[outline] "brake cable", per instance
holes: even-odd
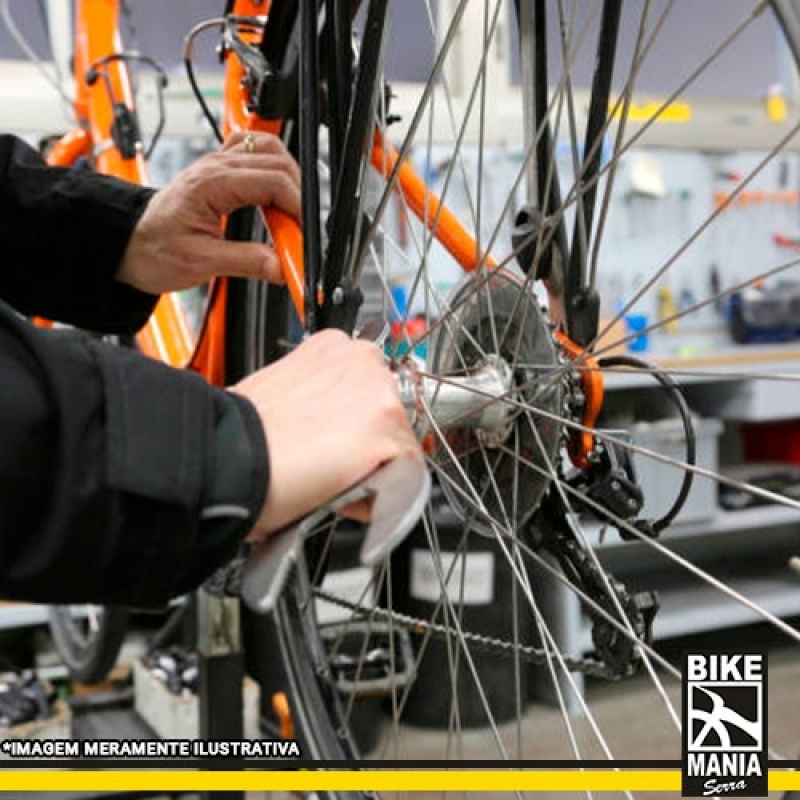
[[[646,371],[666,389],[667,394],[677,407],[684,428],[686,447],[686,464],[693,468],[696,464],[696,437],[692,422],[690,409],[676,382],[655,364],[629,355],[616,355],[598,359],[598,366],[602,368],[625,367]],[[654,533],[658,535],[673,522],[685,504],[694,479],[694,471],[684,470],[683,479],[676,498],[668,511],[658,520],[650,524]]]

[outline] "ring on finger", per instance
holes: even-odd
[[[254,153],[256,148],[255,143],[255,138],[252,133],[247,133],[244,138],[244,149],[246,153]]]

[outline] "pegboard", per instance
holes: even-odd
[[[765,157],[762,152],[706,153],[668,149],[639,149],[625,154],[619,163],[597,263],[597,287],[603,300],[603,316],[610,316],[669,262],[669,268],[633,309],[655,321],[660,313],[658,291],[667,288],[677,309],[712,297],[712,269],[717,271],[722,290],[729,288],[798,255],[789,243],[800,238],[800,156],[794,152],[769,160],[736,196],[735,192]],[[480,223],[482,248],[495,236],[492,254],[500,261],[510,253],[511,220],[525,197],[525,185],[514,186],[523,156],[519,149],[494,147],[483,155]],[[411,154],[413,163],[437,193],[446,192],[446,204],[460,219],[477,220],[479,159],[476,148],[466,147],[459,163],[448,179],[453,153],[448,147],[438,146]],[[387,234],[404,243],[402,254],[394,244],[385,250],[394,282],[410,282],[427,235],[420,224],[406,220],[401,200],[387,218]],[[426,258],[436,291],[445,292],[462,278],[462,271],[436,243]],[[712,305],[680,320],[681,332],[725,327],[719,311]],[[563,197],[567,197],[573,182],[572,161],[568,148],[562,144],[557,150]],[[424,294],[420,288],[411,309],[423,314],[425,305]],[[789,270],[767,281],[767,286],[791,279],[797,271]],[[599,182],[598,209],[606,188],[605,181]],[[573,214],[569,211],[566,217],[571,238]],[[782,245],[775,242],[776,234],[790,241]],[[498,233],[494,228],[499,217],[503,220]],[[719,216],[701,230],[715,212]]]
[[[717,269],[722,289],[732,287],[792,257],[790,251],[774,242],[775,234],[797,239],[800,223],[798,204],[800,184],[800,163],[795,153],[768,161],[744,188],[739,187],[763,160],[765,154],[752,152],[716,154],[649,150],[631,153],[623,160],[599,262],[598,289],[612,306],[629,297],[669,262],[673,263],[656,284],[656,288],[667,288],[679,307],[712,296],[712,269]],[[715,311],[710,307],[681,321],[681,328],[714,325]],[[638,310],[655,320],[658,313],[657,293],[651,291],[638,305]],[[769,282],[791,278],[789,273]]]

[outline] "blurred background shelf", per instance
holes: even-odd
[[[0,602],[0,630],[4,629],[17,628],[42,624],[47,623],[48,613],[46,606],[18,603]]]

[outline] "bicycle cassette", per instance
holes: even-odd
[[[496,396],[484,393],[486,405],[500,404],[505,423],[486,432],[477,426],[445,428],[434,455],[441,484],[448,500],[467,523],[485,532],[499,524],[501,528],[517,530],[534,515],[559,465],[566,391],[552,329],[529,282],[506,270],[491,270],[470,275],[451,292],[431,345],[427,370],[444,382],[451,375],[456,380],[492,365],[510,373],[510,389]]]

